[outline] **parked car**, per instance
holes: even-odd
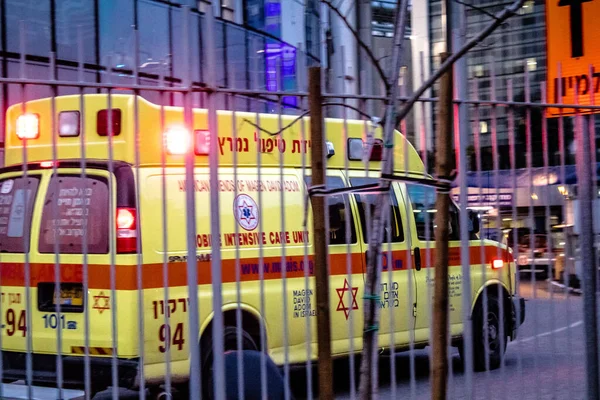
[[[556,262],[558,256],[564,253],[564,240],[561,240],[561,232],[541,233],[535,233],[528,232],[517,237],[518,252],[513,250],[517,260],[517,267],[520,272],[531,273],[538,277],[550,277],[554,276],[554,269]],[[513,242],[509,241],[509,246],[514,246]]]

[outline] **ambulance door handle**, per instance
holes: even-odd
[[[415,247],[417,248],[414,248],[414,257],[415,269],[418,271],[422,270],[421,269],[421,256],[419,247]]]

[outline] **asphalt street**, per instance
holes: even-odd
[[[465,374],[457,349],[452,349],[452,362],[448,398],[459,399],[584,399],[586,387],[584,329],[582,318],[582,297],[568,294],[544,281],[522,281],[520,287],[521,296],[526,298],[526,319],[519,332],[519,338],[508,345],[503,367],[494,371]],[[431,399],[429,376],[429,347],[415,352],[412,356],[408,352],[395,355],[395,380],[390,375],[390,357],[381,357],[379,369],[380,382],[379,398]],[[348,361],[335,363],[335,387],[336,399],[352,399],[348,375]],[[307,398],[306,393],[301,390],[302,382],[295,382],[296,397]],[[411,358],[414,358],[414,372],[411,373]]]

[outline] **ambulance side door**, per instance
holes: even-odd
[[[415,335],[417,341],[428,340],[430,325],[430,316],[432,311],[435,273],[434,263],[435,251],[435,239],[434,235],[436,210],[436,190],[432,187],[413,184],[406,184],[407,200],[410,204],[410,224],[413,254],[413,258],[419,258],[418,266],[415,271],[417,290],[419,294],[417,304]],[[449,314],[452,334],[458,334],[460,330],[461,316],[462,277],[460,259],[460,241],[458,225],[458,216],[456,206],[451,203],[449,211],[450,215],[449,228]]]
[[[361,338],[363,319],[362,301],[364,286],[362,275],[364,258],[362,254],[362,246],[358,238],[356,207],[352,196],[345,194],[332,194],[327,196],[325,204],[328,217],[326,228],[328,232],[327,240],[329,253],[330,281],[330,300],[332,335],[332,350],[334,354],[348,352],[351,348],[348,338]],[[327,190],[343,188],[347,186],[347,182],[340,170],[327,170],[326,185]],[[305,180],[309,188],[311,184],[311,177],[306,175]],[[360,344],[355,341],[354,350]]]
[[[389,196],[389,209],[386,210],[384,235],[380,265],[381,269],[381,282],[377,301],[381,311],[379,329],[381,346],[388,346],[392,344],[404,344],[409,342],[409,330],[414,327],[413,309],[416,297],[413,269],[407,263],[407,252],[408,246],[406,226],[406,208],[402,202],[398,185],[394,183],[390,192],[384,195]],[[363,257],[366,266],[367,252],[371,229],[371,223],[378,194],[373,191],[353,194],[356,200],[361,226],[361,240],[363,248]],[[372,173],[369,177],[365,177],[364,172],[353,171],[349,172],[349,181],[352,187],[359,187],[380,182],[377,173]]]

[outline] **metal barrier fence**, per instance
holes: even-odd
[[[258,389],[262,398],[316,398],[317,339],[314,246],[309,190],[320,189],[311,184],[310,155],[312,144],[306,117],[307,93],[215,87],[214,18],[208,8],[202,37],[207,87],[191,84],[192,61],[182,61],[183,75],[180,87],[141,85],[135,67],[133,85],[111,84],[112,72],[107,70],[101,83],[84,82],[84,60],[77,60],[80,81],[32,78],[25,75],[25,48],[21,48],[20,77],[0,78],[0,85],[18,85],[21,97],[6,114],[5,167],[0,176],[0,266],[2,347],[0,397],[127,397],[252,398]],[[598,391],[596,303],[596,200],[597,194],[596,153],[595,127],[593,107],[549,104],[543,83],[539,102],[531,102],[531,86],[525,69],[524,101],[515,101],[510,79],[503,94],[499,93],[493,73],[489,100],[479,99],[476,81],[470,98],[454,101],[454,115],[466,107],[470,121],[455,121],[457,175],[453,191],[457,204],[450,207],[449,270],[449,398],[581,398]],[[325,121],[327,148],[326,219],[330,278],[329,295],[336,398],[357,398],[364,301],[378,301],[380,308],[378,372],[380,397],[431,398],[429,383],[434,247],[435,190],[428,155],[426,126],[419,127],[419,149],[397,134],[396,177],[390,193],[376,192],[383,145],[376,119],[368,120],[360,110],[383,109],[385,97],[323,93],[325,110],[336,106],[344,118]],[[383,249],[381,290],[375,297],[364,290],[365,255],[375,197],[390,195]],[[235,106],[258,97],[273,105],[274,114],[248,113]],[[183,7],[181,23],[183,48],[190,48],[190,13]],[[48,86],[51,96],[38,101],[28,92],[31,86]],[[470,128],[474,144],[470,155],[457,130]],[[301,118],[284,114],[285,100],[293,98]],[[568,141],[575,137],[577,169],[569,164]],[[217,110],[216,98],[227,99],[230,111]],[[57,96],[59,88],[76,88],[76,95]],[[499,126],[505,127],[507,145],[500,145]],[[183,107],[173,107],[170,94],[178,94]],[[482,141],[490,141],[491,153],[482,154]],[[422,98],[417,106],[439,101],[435,98]],[[153,92],[152,103],[138,95]],[[205,109],[193,108],[203,98]],[[553,145],[559,157],[550,157]]]

